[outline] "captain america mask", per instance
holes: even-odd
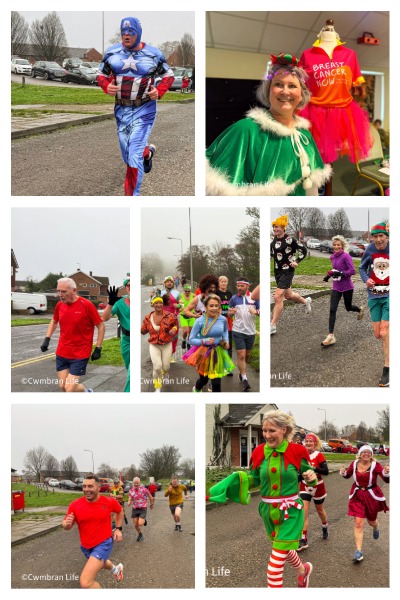
[[[136,36],[135,44],[137,45],[141,42],[142,29],[140,21],[136,18],[132,17],[127,17],[121,20],[121,36],[125,35]]]

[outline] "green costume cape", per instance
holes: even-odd
[[[309,130],[310,122],[296,115],[295,132],[274,119],[267,109],[255,108],[248,112],[245,118],[237,122],[224,131],[207,150],[206,155],[208,159],[206,178],[206,194],[213,196],[293,196],[316,195],[319,187],[330,178],[332,170],[330,164],[325,166]],[[301,152],[309,164],[312,188],[306,191],[302,185],[305,178],[302,172],[301,160],[299,156],[299,145]]]

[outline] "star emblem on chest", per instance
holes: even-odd
[[[122,70],[130,70],[130,69],[138,71],[137,70],[136,64],[141,61],[135,61],[135,58],[134,60],[133,55],[130,55],[127,59],[123,60],[122,61],[124,65],[122,68]]]

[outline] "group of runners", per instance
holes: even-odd
[[[322,526],[322,537],[325,541],[329,537],[328,517],[324,505],[327,495],[322,475],[328,475],[328,467],[324,455],[320,452],[321,442],[316,434],[310,432],[305,435],[304,443],[292,443],[295,426],[294,418],[279,409],[264,414],[262,431],[265,442],[256,447],[251,456],[250,472],[236,471],[210,489],[209,501],[226,502],[227,498],[245,505],[250,503],[249,487],[260,486],[261,497],[259,513],[264,523],[267,535],[272,544],[272,552],[269,558],[267,572],[268,587],[278,588],[283,586],[283,570],[286,562],[296,570],[298,587],[308,587],[313,566],[310,562],[302,562],[298,552],[308,549],[309,508],[313,500]],[[388,511],[385,496],[377,483],[378,475],[385,483],[389,483],[390,473],[389,464],[383,466],[373,458],[373,448],[367,444],[359,449],[356,459],[346,468],[342,465],[338,474],[346,479],[352,477],[354,481],[350,491],[347,514],[354,518],[354,537],[356,549],[352,560],[355,564],[363,560],[362,544],[365,519],[371,527],[373,539],[377,540],[380,536],[378,513]],[[299,486],[299,473],[302,477]]]
[[[247,372],[247,366],[256,336],[256,318],[260,310],[259,285],[250,293],[250,282],[244,277],[237,278],[235,295],[229,290],[227,277],[207,274],[200,279],[198,288],[194,291],[189,283],[184,283],[182,293],[175,286],[174,276],[166,276],[163,283],[164,289],[155,289],[151,296],[152,311],[144,318],[141,329],[142,335],[148,335],[150,357],[153,365],[153,382],[156,393],[161,391],[164,379],[168,380],[171,363],[175,363],[179,334],[181,330],[181,347],[184,352],[182,360],[196,369],[198,376],[192,388],[192,392],[202,392],[207,385],[210,392],[221,392],[221,381],[223,377],[233,375],[233,371],[237,367],[239,382],[242,390],[246,392],[251,389]],[[237,359],[236,366],[232,360],[232,348],[234,342]]]
[[[372,227],[370,233],[372,240],[367,247],[361,259],[359,273],[368,293],[368,304],[375,338],[381,341],[382,345],[384,366],[379,382],[380,387],[389,387],[389,268],[390,264],[389,245],[389,224],[382,222]],[[271,242],[271,256],[274,262],[274,274],[277,287],[274,293],[274,305],[270,329],[271,336],[277,332],[277,324],[283,310],[284,299],[303,304],[307,313],[311,313],[311,297],[305,298],[292,291],[292,284],[296,269],[301,261],[305,259],[308,252],[306,247],[292,235],[287,234],[288,216],[283,214],[272,222],[274,236]],[[330,303],[328,334],[320,344],[324,347],[329,347],[337,342],[334,331],[338,306],[342,295],[346,311],[356,313],[358,321],[364,317],[366,307],[353,304],[353,295],[354,285],[351,278],[356,272],[352,258],[348,253],[348,243],[342,235],[336,235],[332,238],[333,252],[330,258],[332,265],[323,279],[326,283],[331,277],[333,282]]]
[[[69,505],[66,516],[62,522],[63,529],[68,531],[77,523],[80,539],[80,547],[87,560],[80,576],[80,587],[89,589],[102,587],[96,579],[101,570],[108,570],[118,582],[123,580],[123,563],[114,564],[109,558],[113,549],[113,542],[122,542],[123,519],[128,524],[124,509],[124,491],[122,481],[116,479],[107,496],[100,494],[100,479],[94,474],[89,472],[83,480],[83,496],[75,500]],[[131,518],[137,534],[136,542],[144,542],[143,526],[147,526],[147,508],[153,509],[155,502],[156,485],[151,483],[147,488],[142,484],[139,477],[135,477],[128,493],[128,507],[132,507]],[[188,491],[185,485],[179,483],[178,477],[174,475],[164,494],[168,499],[170,512],[174,522],[174,531],[182,533],[182,513],[184,501],[188,499]]]
[[[127,377],[124,392],[130,392],[130,275],[124,279],[121,287],[112,286],[108,287],[108,303],[102,315],[90,300],[78,295],[77,286],[74,280],[68,277],[57,280],[57,291],[60,300],[56,305],[53,317],[49,323],[45,338],[40,348],[42,352],[47,352],[54,332],[59,328],[59,338],[56,350],[56,369],[58,377],[59,387],[62,392],[93,392],[93,389],[85,387],[80,381],[81,377],[85,375],[89,360],[95,361],[101,358],[105,329],[104,323],[114,316],[118,318],[121,329],[121,353],[127,372]],[[94,332],[97,328],[97,338],[95,348],[93,349]],[[125,292],[121,296],[121,289]]]

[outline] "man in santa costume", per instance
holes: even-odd
[[[368,290],[368,304],[373,325],[373,329],[375,338],[382,341],[382,346],[384,357],[384,365],[382,375],[379,381],[379,387],[385,387],[389,386],[389,224],[383,222],[372,227],[371,232],[373,240],[367,247],[361,261],[359,269],[360,275]]]

